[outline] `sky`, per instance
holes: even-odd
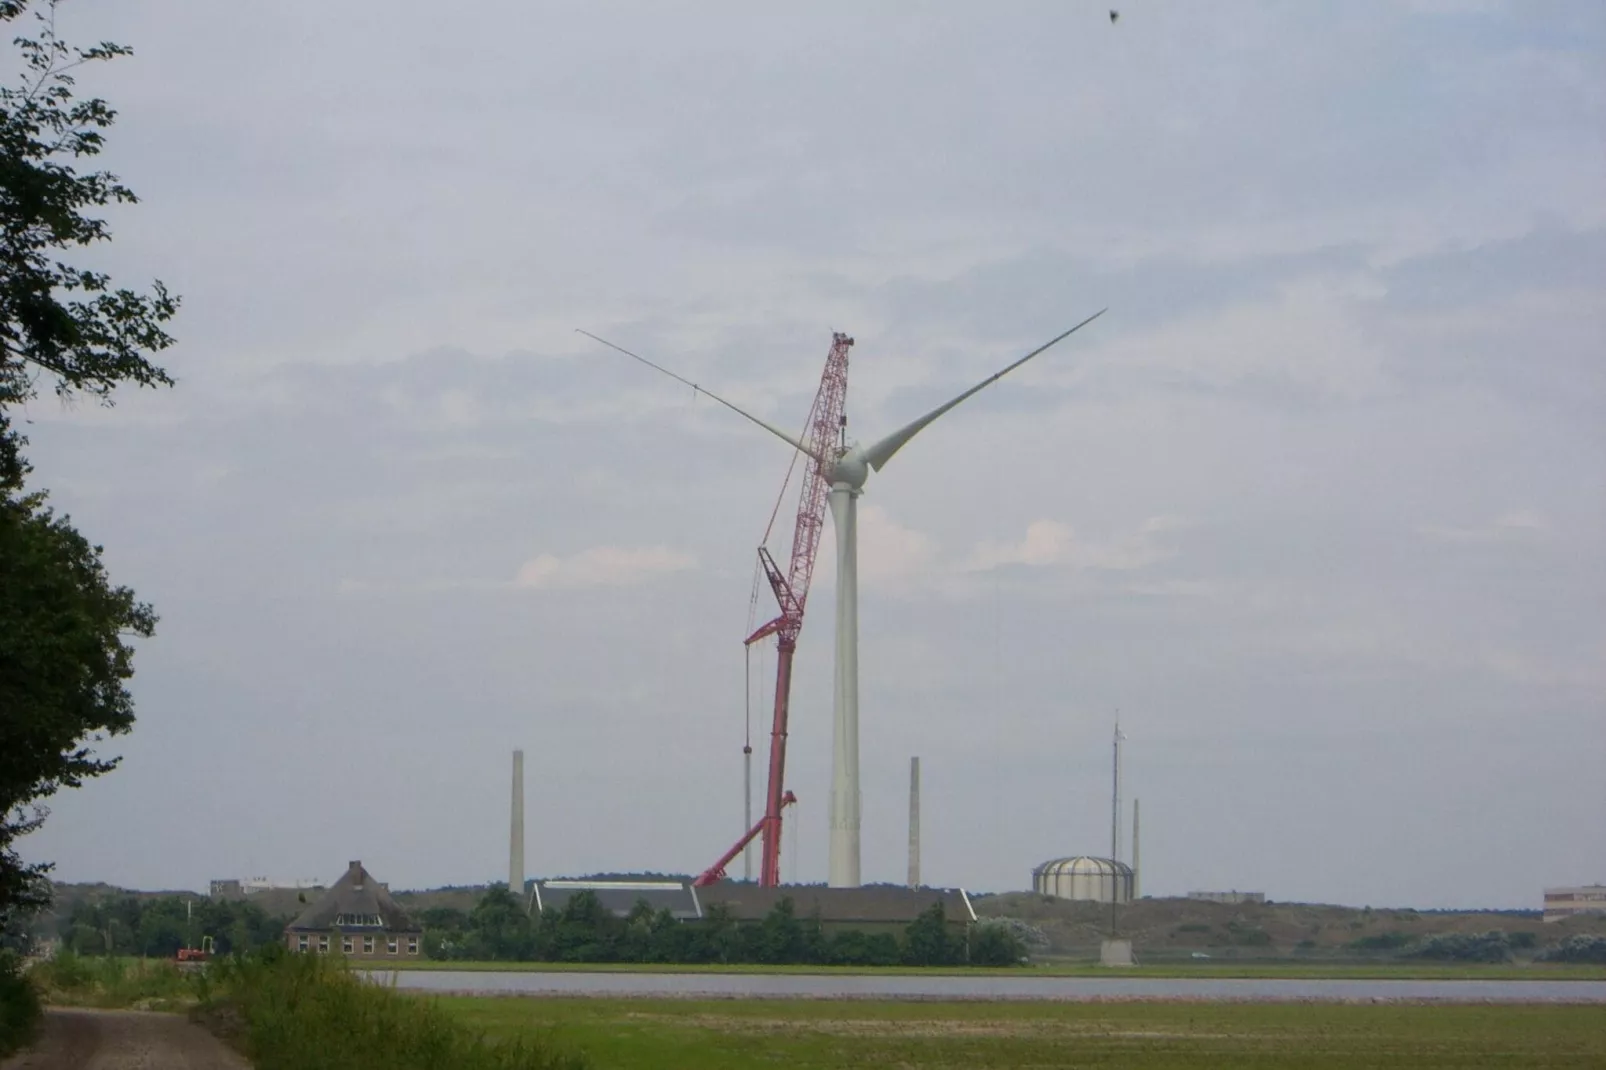
[[[743,831],[741,746],[749,717],[761,785],[774,650],[743,653],[742,637],[773,610],[753,565],[790,461],[787,447],[715,404],[576,333],[582,327],[652,358],[784,427],[803,426],[834,331],[852,334],[848,434],[872,442],[1103,307],[1101,319],[930,426],[865,487],[859,547],[864,880],[904,879],[909,756],[922,757],[924,878],[981,892],[1023,889],[1042,860],[1110,851],[1110,743],[1117,710],[1126,736],[1124,796],[1142,799],[1144,893],[1251,888],[1276,899],[1406,907],[1538,907],[1543,886],[1606,880],[1606,7],[1586,2],[1127,3],[1088,3],[926,4],[892,16],[851,4],[476,3],[69,0],[59,26],[69,41],[119,40],[136,55],[78,73],[120,111],[104,159],[143,199],[110,215],[115,240],[84,258],[131,286],[158,277],[183,296],[167,391],[122,391],[113,408],[43,397],[26,408],[35,478],[162,620],[137,654],[135,731],[100,745],[120,769],[51,801],[51,820],[23,846],[64,880],[197,890],[218,877],[335,878],[354,857],[396,889],[506,879],[510,751],[526,752],[529,874],[702,870]],[[784,879],[826,879],[834,544],[826,534],[796,660]],[[768,546],[785,560],[797,485],[792,483]]]

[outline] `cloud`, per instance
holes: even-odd
[[[660,546],[637,548],[599,546],[565,557],[549,554],[541,554],[520,566],[513,583],[516,588],[541,590],[631,586],[646,582],[656,576],[695,568],[695,561],[689,555]]]
[[[965,571],[987,571],[1009,565],[1022,565],[1032,567],[1058,566],[1076,569],[1135,570],[1174,556],[1176,549],[1163,545],[1157,536],[1187,525],[1178,517],[1156,516],[1145,521],[1133,532],[1102,542],[1079,538],[1071,526],[1057,521],[1042,519],[1030,522],[1022,540],[1004,543],[988,541],[979,544],[964,567]]]
[[[1418,528],[1418,533],[1426,539],[1442,542],[1469,545],[1489,545],[1527,542],[1549,531],[1551,525],[1543,515],[1531,510],[1519,510],[1506,513],[1483,525],[1467,526],[1425,525]]]

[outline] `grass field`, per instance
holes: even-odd
[[[440,1003],[492,1038],[542,1033],[564,1048],[583,1050],[611,1070],[745,1070],[766,1066],[796,1068],[1020,1068],[1125,1067],[1164,1070],[1213,1067],[1323,1070],[1360,1067],[1463,1068],[1562,1068],[1606,1066],[1606,1007],[1523,1005],[1405,1005],[1146,1003],[1058,1004],[846,1001],[525,999],[446,998]]]
[[[1215,962],[1158,964],[1116,970],[1087,963],[1040,964],[1014,969],[994,969],[974,967],[864,967],[606,963],[491,962],[413,960],[373,963],[374,969],[439,970],[477,972],[575,972],[902,975],[962,975],[1016,977],[1068,976],[1073,977],[1376,979],[1419,980],[1606,980],[1606,966],[1547,963],[1519,964],[1465,964],[1397,963],[1339,964],[1316,962]]]

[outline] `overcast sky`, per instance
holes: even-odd
[[[721,408],[574,333],[581,326],[661,361],[790,428],[803,425],[834,330],[853,333],[849,433],[876,439],[1105,305],[1099,321],[935,424],[870,481],[860,507],[864,880],[904,878],[908,756],[923,757],[925,878],[985,892],[1023,888],[1045,858],[1109,851],[1109,746],[1116,709],[1126,731],[1127,796],[1143,799],[1145,893],[1231,887],[1344,904],[1538,907],[1541,886],[1606,880],[1606,8],[1596,2],[1218,3],[1084,3],[932,4],[901,18],[866,13],[862,4],[378,3],[71,0],[61,14],[68,39],[127,42],[137,53],[80,79],[121,111],[105,160],[142,196],[95,260],[132,285],[159,276],[184,297],[168,392],[123,392],[113,410],[41,399],[28,408],[35,476],[162,619],[137,658],[138,721],[118,772],[61,797],[25,850],[67,880],[195,889],[223,876],[336,877],[354,857],[395,888],[506,879],[509,752],[526,750],[530,874],[703,869],[741,833],[744,658],[755,554],[789,462],[786,448]],[[832,541],[826,537],[799,653],[787,785],[796,791],[783,876],[824,880],[830,740]],[[761,783],[773,650],[752,661],[755,779]],[[787,554],[795,482],[770,547]]]

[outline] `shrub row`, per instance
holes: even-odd
[[[291,954],[276,945],[250,957],[219,960],[210,965],[201,983],[205,1000],[195,1015],[215,1027],[225,1026],[259,1070],[437,1070],[584,1070],[591,1065],[583,1055],[559,1051],[540,1038],[526,1037],[504,1043],[488,1041],[429,999],[407,996],[362,979],[338,960],[323,956]]]

